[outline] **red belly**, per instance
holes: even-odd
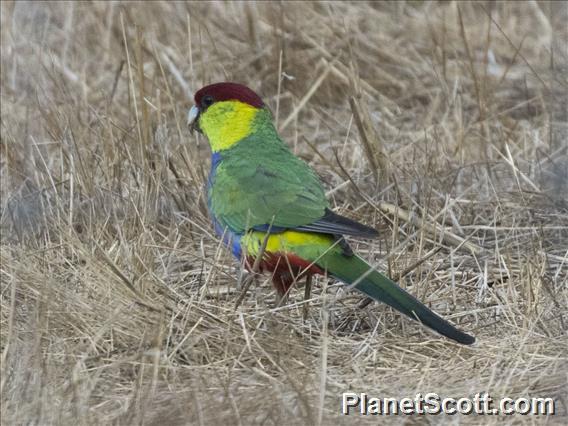
[[[259,268],[259,272],[271,272],[273,283],[278,292],[282,295],[288,291],[292,284],[307,275],[324,274],[323,270],[311,262],[289,253],[266,253],[260,263]],[[247,269],[251,269],[254,264],[255,258],[250,256],[247,259]]]

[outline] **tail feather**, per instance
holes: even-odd
[[[462,344],[468,345],[475,342],[475,338],[459,330],[427,307],[413,296],[401,288],[387,277],[375,270],[368,271],[372,267],[358,256],[346,257],[340,254],[333,253],[325,257],[325,266],[329,274],[349,285],[355,283],[354,288],[373,299],[387,304],[404,314],[420,322],[441,334]]]

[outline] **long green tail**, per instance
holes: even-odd
[[[413,296],[401,288],[390,279],[375,270],[368,271],[371,267],[366,261],[356,255],[347,257],[339,253],[330,253],[322,259],[330,275],[348,284],[352,284],[358,281],[354,288],[373,299],[387,304],[411,318],[419,321],[441,334],[462,344],[468,345],[475,342],[475,338],[459,330],[431,310]]]

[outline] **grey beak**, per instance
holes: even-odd
[[[192,132],[197,131],[201,132],[201,130],[199,127],[199,117],[200,111],[198,107],[194,105],[195,106],[192,106],[188,113],[187,124],[189,125],[190,129]]]

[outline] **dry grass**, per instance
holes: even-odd
[[[566,2],[443,3],[418,1],[386,3],[93,3],[1,2],[1,126],[2,264],[1,279],[2,420],[4,424],[186,424],[328,424],[381,420],[405,423],[409,418],[353,418],[340,416],[340,393],[351,390],[377,396],[400,397],[426,391],[459,398],[487,390],[493,397],[553,396],[558,414],[555,418],[511,416],[514,422],[561,422],[566,414],[566,311],[568,304],[568,161],[567,142],[568,8]],[[472,348],[452,344],[378,303],[359,309],[360,296],[322,278],[316,282],[307,321],[302,321],[303,289],[295,290],[286,306],[275,308],[275,296],[267,277],[253,285],[236,311],[240,268],[212,234],[202,197],[209,156],[206,141],[190,134],[184,123],[192,92],[204,84],[225,79],[244,82],[265,96],[290,146],[320,172],[336,210],[380,228],[382,237],[375,241],[352,241],[356,249],[393,276],[406,272],[400,283],[479,340]],[[503,418],[447,417],[446,422],[493,423]]]

